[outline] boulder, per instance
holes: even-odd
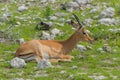
[[[107,26],[111,25],[115,25],[117,23],[115,19],[113,18],[103,18],[99,20],[98,21],[99,24],[103,24]]]
[[[88,49],[84,46],[82,45],[77,45],[77,49],[81,51],[82,52],[83,52]]]
[[[51,63],[47,60],[45,59],[43,59],[38,62],[38,67],[39,69],[43,69],[47,68],[52,67]]]
[[[11,67],[16,68],[22,68],[26,66],[26,64],[24,60],[20,58],[16,57],[10,61],[10,63]]]
[[[115,14],[115,9],[111,7],[109,7],[107,8],[100,13],[99,17],[102,18],[107,18],[105,17],[109,18],[113,17]]]

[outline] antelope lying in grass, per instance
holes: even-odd
[[[87,41],[87,42],[91,42],[93,40],[88,34],[86,31],[86,30],[80,22],[78,17],[74,14],[73,14],[78,23],[78,24],[72,21],[71,20],[71,25],[76,28],[76,30],[72,36],[71,36],[66,40],[62,41],[50,40],[32,40],[25,43],[21,44],[17,51],[16,50],[15,56],[23,59],[26,61],[29,61],[34,60],[38,61],[42,59],[49,59],[50,62],[66,61],[70,61],[73,57],[73,56],[67,54],[76,46],[76,45],[80,40]]]

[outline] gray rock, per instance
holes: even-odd
[[[65,22],[65,18],[61,18],[57,21],[64,23]]]
[[[80,7],[76,2],[68,2],[67,5],[68,8],[71,8],[76,9]]]
[[[69,15],[66,13],[62,13],[58,12],[54,14],[56,17],[63,17]]]
[[[57,19],[57,17],[55,16],[49,16],[49,19],[53,21]]]
[[[99,18],[106,18],[104,17],[110,18],[114,16],[115,14],[115,9],[111,7],[109,7],[107,8],[101,12],[99,16],[101,17]]]
[[[73,12],[74,9],[72,8],[68,8],[67,11],[69,12]]]
[[[22,78],[15,78],[13,79],[9,79],[12,80],[25,80]]]
[[[55,3],[56,0],[41,0],[41,3],[49,3],[47,2]]]
[[[90,3],[94,0],[74,0],[72,1],[79,3],[77,4],[83,5],[89,3]]]
[[[101,7],[99,6],[92,6],[92,9],[90,11],[91,15],[93,13],[99,12],[97,11],[101,11]]]
[[[59,72],[61,73],[59,74],[65,74],[67,72],[63,70]]]
[[[51,35],[57,36],[55,35],[61,35],[62,34],[60,30],[56,28],[55,27],[52,31],[51,29]]]
[[[39,69],[43,69],[47,68],[52,67],[51,63],[47,60],[45,59],[43,59],[38,62],[38,67]]]
[[[77,69],[79,67],[77,66],[72,66],[72,69]]]
[[[8,21],[9,19],[12,15],[13,14],[8,13],[4,13],[0,18],[0,22]]]
[[[107,31],[114,33],[120,33],[120,28],[116,29],[110,29]]]
[[[20,58],[16,57],[10,61],[10,63],[11,67],[16,68],[22,68],[26,66],[26,64],[24,60]]]
[[[98,48],[97,51],[102,52],[103,50],[103,48]]]
[[[77,49],[81,51],[82,52],[83,52],[88,49],[84,46],[82,45],[77,45]]]
[[[111,47],[107,44],[104,44],[103,49],[104,51],[109,52],[111,53],[112,51]]]
[[[18,11],[22,12],[23,11],[27,10],[29,8],[24,5],[23,5],[18,7]]]
[[[24,38],[19,38],[21,39],[17,39],[16,42],[19,44],[23,44],[25,42]]]
[[[91,75],[93,76],[88,76],[88,77],[93,79],[94,80],[103,80],[107,78],[106,76],[100,75]]]
[[[61,27],[65,25],[62,23],[54,23],[57,25]]]
[[[89,13],[95,13],[99,10],[95,9],[93,9],[89,11],[91,12]]]
[[[89,18],[90,19],[85,19],[83,22],[86,26],[91,27],[93,25],[91,25],[93,21],[93,20]]]
[[[54,35],[50,35],[49,33],[43,31],[40,37],[41,40],[50,40],[54,39],[55,36]]]
[[[39,21],[41,22],[38,22],[35,28],[37,29],[44,30],[48,30],[53,27],[53,23],[51,22],[45,22]]]
[[[113,18],[103,18],[99,20],[98,21],[99,24],[103,24],[107,26],[111,25],[115,25],[116,24],[116,20]]]

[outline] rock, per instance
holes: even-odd
[[[98,48],[97,51],[102,52],[103,52],[103,48]]]
[[[67,72],[63,70],[59,72],[61,73],[59,74],[65,74]]]
[[[68,9],[72,8],[75,9],[79,8],[80,6],[75,2],[68,2],[67,5]]]
[[[57,25],[61,27],[65,26],[64,25],[63,23],[54,23]]]
[[[39,69],[43,69],[47,68],[52,67],[51,63],[47,60],[45,59],[43,59],[38,62],[38,67]]]
[[[56,0],[42,0],[39,2],[44,3],[49,3],[50,2],[51,3],[55,3]]]
[[[99,24],[103,24],[107,26],[113,25],[117,24],[115,19],[113,18],[103,18],[99,20],[98,21]]]
[[[107,78],[106,76],[98,75],[91,75],[93,76],[88,76],[88,77],[93,79],[94,80],[103,80]]]
[[[90,11],[91,15],[92,14],[97,12],[99,10],[95,8],[91,10]]]
[[[57,19],[57,17],[55,16],[49,16],[49,19],[53,21]]]
[[[109,18],[113,17],[115,14],[115,9],[111,7],[109,7],[107,8],[101,12],[99,16],[101,17],[99,18],[107,18],[105,17]]]
[[[107,44],[104,44],[103,49],[105,51],[111,53],[112,51],[111,47]]]
[[[63,17],[69,15],[66,13],[60,13],[58,12],[54,14],[56,17]]]
[[[61,35],[62,34],[60,30],[56,28],[52,30],[51,29],[51,33],[50,31],[51,35],[57,36],[55,35]]]
[[[24,60],[20,58],[16,57],[10,61],[10,63],[11,67],[16,68],[22,68],[26,66],[26,64]]]
[[[49,0],[41,0],[41,3],[45,3]]]
[[[72,1],[76,2],[81,5],[84,5],[92,2],[94,0],[74,0]]]
[[[72,69],[77,69],[79,67],[77,66],[72,66]]]
[[[116,29],[108,29],[109,32],[116,33],[120,33],[120,28]]]
[[[23,5],[18,7],[18,11],[22,12],[23,11],[27,10],[29,8],[24,5]]]
[[[25,42],[24,38],[19,38],[21,39],[17,39],[16,42],[19,44],[23,44]]]
[[[41,40],[50,40],[54,39],[55,36],[54,35],[50,35],[49,33],[43,31],[40,37]]]
[[[45,22],[39,21],[41,22],[38,22],[35,28],[36,29],[44,30],[48,30],[53,27],[53,23],[51,22]],[[40,24],[40,28],[39,26]]]
[[[9,19],[9,18],[13,15],[8,13],[6,14],[7,13],[3,14],[4,15],[0,17],[0,22],[8,21]]]
[[[72,8],[68,8],[67,11],[69,12],[73,12],[74,9]]]
[[[93,21],[92,19],[88,18],[89,19],[85,19],[83,22],[83,24],[87,25],[85,26],[91,27],[93,25],[91,25]]]
[[[15,78],[13,79],[9,79],[12,80],[25,80],[22,78]]]
[[[83,52],[88,49],[84,46],[82,45],[77,45],[77,49],[81,51],[82,52]]]
[[[65,22],[65,18],[61,18],[57,21],[64,23]]]

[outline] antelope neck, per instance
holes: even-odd
[[[79,34],[81,33],[77,31],[76,31],[71,37],[64,41],[63,42],[63,53],[66,54],[70,52],[71,50],[72,52],[72,50],[77,44],[80,40],[81,38]]]

